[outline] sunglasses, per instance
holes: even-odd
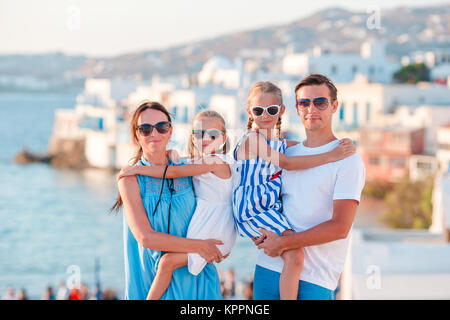
[[[336,99],[332,99],[330,100],[324,97],[313,98],[312,102],[315,107],[320,110],[325,110],[328,106],[330,102],[335,100]],[[311,100],[309,99],[298,99],[297,102],[297,108],[303,108],[305,109],[311,106]]]
[[[138,131],[141,136],[150,136],[153,131],[153,129],[156,129],[158,133],[163,134],[164,134],[168,133],[171,127],[171,123],[166,121],[161,121],[163,122],[159,122],[154,125],[148,124],[146,123],[139,126],[138,126],[136,130]]]
[[[276,116],[279,112],[281,107],[278,105],[272,105],[265,107],[257,106],[253,106],[251,109],[253,115],[258,117],[263,115],[263,114],[265,110],[267,114],[271,116]]]
[[[209,134],[208,135],[211,140],[215,140],[217,139],[224,134],[224,132],[220,130],[216,129],[200,130],[202,129],[195,129],[191,131],[195,139],[203,139],[205,134]]]

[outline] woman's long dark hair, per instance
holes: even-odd
[[[132,161],[132,165],[135,165],[141,158],[143,154],[143,148],[139,145],[137,135],[137,125],[139,117],[143,111],[148,109],[157,110],[163,113],[167,116],[169,122],[172,122],[171,116],[167,109],[161,104],[157,102],[147,101],[140,104],[135,111],[132,117],[131,122],[131,136],[134,143],[139,146],[137,153]],[[123,206],[123,202],[119,192],[116,201],[110,210],[110,212],[119,212],[122,206]]]

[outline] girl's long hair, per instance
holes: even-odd
[[[139,145],[137,135],[138,120],[141,113],[148,109],[157,110],[163,113],[167,116],[169,122],[172,122],[171,116],[167,109],[161,104],[157,102],[151,101],[145,101],[140,104],[135,111],[131,119],[131,126],[130,124],[131,132],[132,142],[139,146],[137,153],[132,159],[132,165],[134,165],[142,158],[143,152],[142,146]],[[110,212],[119,212],[122,206],[123,206],[123,202],[119,192],[116,201],[112,207],[111,206]]]

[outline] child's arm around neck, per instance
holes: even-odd
[[[271,148],[267,142],[263,135],[253,131],[248,134],[247,138],[237,151],[237,158],[240,160],[249,160],[259,157],[280,167],[287,170],[298,170],[307,169],[325,164],[331,162],[337,161],[356,153],[353,147],[347,144],[341,144],[336,148],[328,152],[314,155],[294,156],[287,156]]]
[[[193,160],[192,163],[175,166],[170,166],[167,168],[166,177],[167,179],[200,175],[209,172],[211,172],[222,178],[228,178],[231,174],[228,164],[218,157],[213,155]],[[129,166],[121,170],[118,177],[119,179],[125,176],[136,175],[138,174],[158,178],[163,178],[165,167],[164,165],[157,165],[155,166]],[[227,169],[228,171],[228,177],[227,174]]]

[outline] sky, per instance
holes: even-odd
[[[92,56],[113,56],[125,53],[155,49],[162,49],[172,46],[212,38],[216,36],[276,25],[283,25],[328,7],[340,7],[365,13],[372,5],[380,8],[381,22],[383,9],[401,6],[423,6],[423,0],[336,1],[328,0],[305,1],[287,0],[125,0],[0,0],[0,54],[62,52],[69,54],[84,54]],[[440,4],[446,2],[441,0],[428,0],[426,5]]]

